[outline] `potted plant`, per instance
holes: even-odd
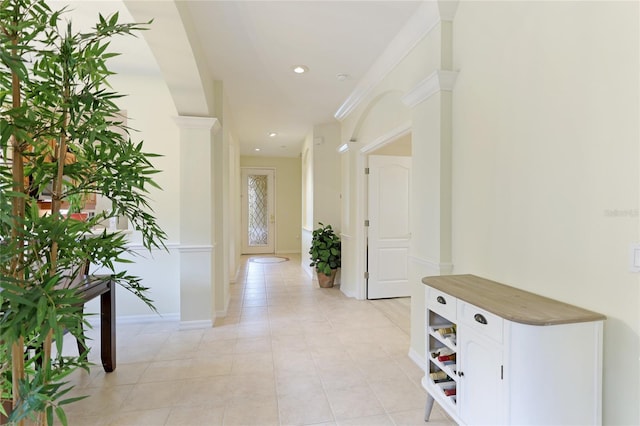
[[[87,325],[77,290],[70,285],[79,271],[77,265],[87,263],[112,271],[111,280],[134,294],[154,309],[140,278],[115,268],[128,251],[124,235],[106,232],[86,238],[95,225],[112,217],[124,216],[141,235],[145,248],[164,248],[165,234],[159,227],[148,202],[149,188],[157,186],[153,179],[156,170],[151,161],[155,155],[144,151],[142,142],[133,142],[116,103],[121,95],[111,90],[107,80],[112,73],[107,63],[115,54],[109,51],[109,42],[114,36],[131,34],[144,26],[119,23],[117,14],[106,18],[99,16],[94,28],[86,32],[74,31],[72,24],[63,19],[64,11],[53,11],[46,0],[0,0],[0,222],[0,387],[3,397],[13,401],[9,421],[21,425],[26,421],[53,424],[55,414],[63,425],[67,423],[63,407],[77,399],[64,397],[70,389],[64,379],[77,368],[89,369],[86,355],[63,356],[63,333],[68,332],[84,342],[83,325]],[[72,194],[97,194],[109,200],[112,207],[83,222],[71,219],[61,214],[62,201]],[[49,213],[41,214],[38,204],[45,194],[51,199]]]
[[[310,266],[315,267],[319,286],[323,288],[328,288],[333,286],[337,270],[341,265],[341,242],[339,236],[336,235],[331,225],[326,225],[319,223],[319,227],[313,231],[311,245],[309,252],[311,260]]]

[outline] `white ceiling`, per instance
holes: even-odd
[[[212,76],[223,82],[242,155],[298,156],[302,142],[314,125],[333,122],[336,111],[355,89],[358,82],[420,5],[421,1],[389,0],[385,1],[345,0],[341,1],[309,0],[285,1],[258,1],[182,0],[181,5],[190,34],[194,35]],[[120,72],[158,72],[153,57],[144,47],[141,37],[136,44],[129,39],[125,45],[117,45],[125,54],[118,66]],[[76,14],[95,15],[96,11],[121,10],[122,17],[132,19],[119,1],[85,1],[72,3]],[[299,64],[307,65],[309,72],[303,75],[292,73],[292,67]],[[145,71],[140,67],[143,57],[152,65]],[[132,57],[136,57],[135,66],[123,62]],[[348,78],[341,81],[337,74],[348,74]],[[269,132],[278,132],[277,137],[269,138]]]

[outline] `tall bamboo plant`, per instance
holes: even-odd
[[[117,101],[122,96],[111,89],[107,80],[112,73],[106,63],[116,54],[109,52],[109,41],[116,36],[133,34],[147,25],[119,23],[117,13],[109,17],[98,16],[96,26],[88,32],[74,31],[72,24],[64,20],[65,10],[53,11],[44,0],[0,0],[0,207],[0,387],[2,398],[14,401],[10,421],[53,424],[54,414],[66,425],[63,406],[75,400],[64,395],[71,389],[64,379],[75,369],[89,366],[85,356],[63,356],[63,333],[68,330],[78,338],[84,338],[82,325],[87,325],[79,298],[71,284],[84,262],[112,271],[114,281],[133,293],[154,309],[140,278],[116,270],[116,263],[125,262],[126,242],[121,234],[108,233],[87,237],[95,225],[114,216],[125,216],[141,234],[146,249],[164,248],[165,234],[158,225],[149,204],[149,189],[157,186],[154,180],[153,154],[143,151],[142,142],[135,143],[120,116]],[[73,220],[61,215],[61,204],[68,196],[94,193],[110,199],[112,208],[84,222]],[[51,210],[42,216],[38,203],[45,191],[51,192]]]

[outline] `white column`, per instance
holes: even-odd
[[[213,139],[220,126],[217,118],[181,116],[175,119],[180,129],[180,199],[175,201],[180,202],[180,319],[183,327],[188,328],[212,325],[215,319],[214,263],[215,249],[214,227],[213,170]]]

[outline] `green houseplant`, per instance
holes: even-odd
[[[71,23],[63,21],[64,11],[52,11],[45,0],[0,0],[0,178],[0,374],[2,398],[12,400],[9,423],[53,424],[55,414],[63,425],[67,423],[63,407],[76,399],[64,397],[70,389],[64,378],[78,368],[89,368],[86,356],[62,356],[63,333],[67,331],[84,340],[83,325],[87,325],[76,289],[69,286],[86,262],[112,271],[112,281],[133,293],[154,309],[140,278],[115,269],[128,251],[124,234],[102,232],[99,236],[87,237],[94,226],[110,217],[125,216],[139,233],[146,248],[164,248],[165,233],[159,227],[149,205],[148,190],[157,186],[153,179],[156,170],[150,160],[156,155],[144,152],[142,142],[134,143],[120,117],[116,102],[121,95],[111,89],[106,79],[112,74],[107,65],[108,59],[116,55],[108,50],[110,41],[114,36],[131,34],[144,25],[119,23],[117,14],[106,18],[99,16],[93,29],[86,32],[75,32]],[[61,204],[74,194],[97,194],[110,200],[111,208],[84,222],[73,220],[61,214]],[[38,203],[46,192],[51,209],[42,215]]]
[[[337,270],[341,265],[341,242],[339,236],[336,235],[331,225],[325,225],[319,222],[319,227],[313,231],[311,245],[309,252],[311,261],[310,266],[315,267],[320,287],[332,287],[334,283],[335,277]]]

